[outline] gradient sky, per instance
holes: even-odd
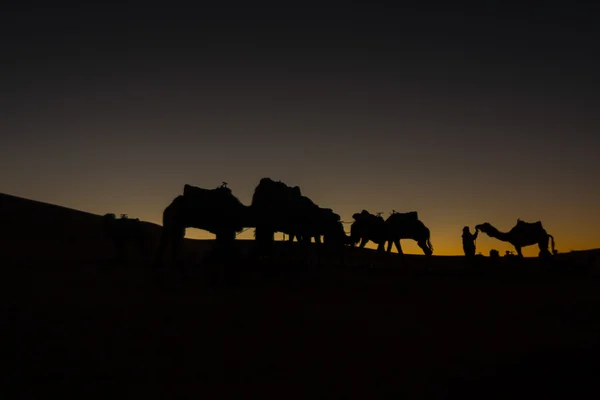
[[[123,213],[160,224],[162,211],[187,183],[212,189],[225,180],[240,200],[249,205],[254,188],[266,176],[298,186],[319,205],[332,208],[348,222],[354,212],[416,211],[431,230],[435,254],[461,254],[461,227],[488,221],[503,231],[511,229],[518,219],[541,221],[556,240],[559,251],[600,247],[599,99],[600,57],[595,6],[573,1],[534,7],[527,4],[486,6],[422,3],[408,7],[371,1],[309,6],[307,2],[270,4],[248,2],[184,8],[168,1],[169,9],[144,3],[110,6],[105,3],[78,5],[17,2],[0,5],[0,53],[0,191],[95,213]],[[506,250],[512,247],[481,235],[477,251]],[[412,240],[402,241],[406,253],[421,253]],[[213,237],[207,232],[188,230],[188,237]],[[537,255],[537,247],[527,247],[524,255]],[[252,238],[250,231],[239,237]]]

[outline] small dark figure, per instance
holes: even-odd
[[[500,257],[499,252],[499,251],[495,249],[491,249],[489,254],[490,258],[494,259],[498,259]]]
[[[138,218],[132,219],[125,214],[121,214],[121,218],[117,219],[114,213],[104,214],[104,231],[105,235],[113,244],[115,252],[114,256],[115,260],[124,260],[127,252],[128,243],[132,243],[139,248],[140,254],[145,255],[147,243],[147,238],[142,224]]]
[[[468,226],[464,226],[462,235],[463,249],[466,257],[474,257],[476,250],[475,241],[478,235],[479,230],[477,228],[475,233],[471,234]]]

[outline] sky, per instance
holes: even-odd
[[[411,5],[372,1],[311,4],[307,2],[225,2],[179,6],[176,2],[112,5],[92,2],[83,5],[8,1],[0,6],[0,113],[0,192],[100,214],[114,212],[161,224],[162,211],[188,184],[211,189],[226,181],[236,196],[247,205],[260,179],[267,176],[296,187],[322,207],[332,208],[346,221],[362,209],[381,213],[416,211],[430,230],[435,254],[462,255],[461,228],[487,222],[506,232],[520,219],[542,222],[561,252],[600,247],[599,130],[600,55],[595,11],[591,2],[551,2],[537,7],[527,3],[495,5],[421,2]],[[480,234],[476,250],[487,255],[490,249],[513,250],[511,246]],[[402,241],[406,253],[422,253],[413,241]],[[212,238],[207,232],[189,228],[187,237]],[[537,256],[537,246],[524,248],[525,256]],[[251,230],[238,237],[252,239]]]

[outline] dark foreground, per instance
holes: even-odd
[[[40,263],[4,267],[9,318],[5,319],[4,360],[8,370],[2,398],[149,398],[276,398],[280,399],[395,398],[600,398],[597,373],[600,369],[600,295],[597,278],[588,274],[463,272],[451,274],[414,272],[398,269],[333,268],[317,271],[281,266],[256,272],[247,266],[226,276],[206,268],[184,279],[172,270],[155,270],[142,265],[117,266],[107,263],[92,262],[81,264],[44,265]]]

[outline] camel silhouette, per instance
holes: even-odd
[[[553,236],[547,233],[543,227],[541,221],[529,223],[517,218],[517,224],[508,232],[502,232],[487,222],[476,226],[476,228],[485,233],[490,237],[509,243],[515,247],[518,257],[523,257],[522,252],[522,247],[524,247],[537,244],[540,250],[539,255],[541,257],[548,256],[555,252],[555,244]],[[552,253],[548,249],[550,239],[551,243]]]
[[[317,264],[321,265],[321,249],[325,249],[329,252],[336,254],[338,258],[340,265],[345,265],[344,250],[345,247],[352,244],[350,237],[345,232],[341,217],[330,208],[323,208],[316,206],[308,209],[304,216],[300,229],[295,231],[296,233],[290,235],[289,242],[291,243],[295,237],[303,244],[310,243],[313,238],[317,244]]]
[[[156,261],[161,264],[165,248],[171,243],[173,261],[181,263],[180,250],[187,228],[195,228],[208,231],[216,235],[216,247],[217,251],[230,250],[237,233],[241,232],[244,228],[253,226],[253,220],[250,207],[243,204],[233,195],[231,190],[224,181],[221,186],[214,189],[205,189],[186,184],[184,186],[183,194],[176,197],[165,209],[163,213],[163,227]]]
[[[133,219],[122,213],[121,218],[117,219],[115,214],[108,213],[103,216],[104,226],[104,233],[106,237],[110,239],[114,247],[115,252],[114,257],[117,260],[124,260],[126,255],[126,247],[128,243],[133,242],[138,248],[141,254],[146,254],[146,249],[148,244],[146,234],[140,221],[138,218]]]
[[[359,247],[362,248],[370,241],[371,241],[378,245],[378,251],[383,251],[386,241],[388,241],[388,236],[387,227],[384,219],[379,215],[375,215],[363,209],[360,213],[353,214],[354,221],[351,226],[351,232],[350,234],[352,245],[355,245],[359,243]]]
[[[323,242],[338,242],[349,243],[347,235],[345,234],[340,215],[335,213],[331,208],[322,208],[313,203],[313,205],[306,208],[302,213],[303,219],[298,218],[298,224],[295,224],[289,228],[290,232],[288,241],[291,242],[295,239],[299,242],[310,242],[313,238],[316,243],[322,243],[321,237],[323,237]]]
[[[261,179],[253,195],[251,206],[256,228],[255,234],[256,244],[256,250],[260,257],[271,253],[274,240],[274,234],[279,231],[289,235],[290,242],[297,238],[300,243],[309,243],[313,237],[318,244],[322,235],[324,239],[324,244],[331,246],[343,247],[348,241],[338,214],[329,209],[320,207],[302,193],[298,186],[291,187],[280,181],[275,181],[270,178],[266,177]]]
[[[363,209],[360,213],[355,213],[353,216],[354,222],[351,227],[351,238],[354,245],[360,242],[359,247],[363,248],[369,240],[372,241],[378,245],[378,251],[383,251],[385,243],[388,242],[387,254],[391,252],[392,244],[394,244],[399,254],[403,257],[403,251],[400,242],[401,239],[411,239],[415,240],[424,253],[429,256],[433,254],[433,247],[430,240],[430,231],[418,217],[418,213],[415,211],[404,213],[399,213],[394,210],[389,217],[385,220],[379,215],[374,215]]]

